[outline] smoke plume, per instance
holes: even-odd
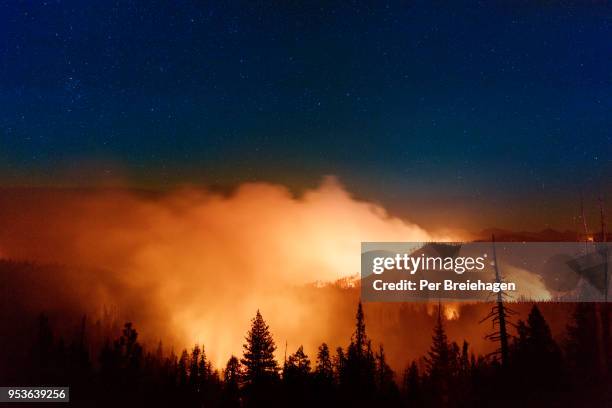
[[[360,241],[423,241],[452,238],[435,235],[414,224],[389,216],[381,206],[355,199],[333,178],[326,178],[319,187],[295,196],[283,186],[264,183],[242,184],[230,194],[222,194],[198,188],[186,188],[169,193],[155,195],[123,190],[13,192],[0,199],[0,221],[4,227],[0,232],[0,253],[3,257],[71,266],[70,272],[56,272],[53,277],[43,277],[37,293],[25,296],[30,308],[49,309],[66,302],[89,311],[111,306],[132,320],[150,342],[162,337],[182,347],[197,342],[204,343],[214,362],[221,363],[232,353],[240,353],[245,333],[256,310],[260,309],[282,349],[286,340],[291,350],[301,343],[312,353],[322,341],[332,341],[339,336],[349,336],[352,312],[342,318],[348,325],[337,327],[339,309],[329,295],[311,296],[299,295],[295,288],[314,282],[329,282],[359,273]],[[38,284],[25,282],[33,288]]]

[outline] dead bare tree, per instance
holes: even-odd
[[[515,325],[509,321],[509,317],[517,313],[505,305],[504,300],[505,293],[501,291],[497,293],[496,303],[492,308],[488,315],[479,322],[482,323],[485,321],[492,321],[493,332],[486,335],[485,338],[494,342],[499,342],[499,348],[488,355],[490,356],[500,356],[501,363],[502,367],[506,367],[508,363],[509,353],[509,340],[508,325]],[[495,282],[501,284],[502,280],[497,259],[495,238],[492,234],[493,262],[495,274]]]

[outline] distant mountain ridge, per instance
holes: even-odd
[[[496,241],[501,242],[573,242],[585,240],[585,234],[570,230],[560,231],[548,228],[538,232],[522,231],[517,232],[513,231],[495,228],[489,228],[481,231],[475,235],[476,237],[475,241],[490,241],[494,235]],[[601,233],[594,231],[591,235],[595,241],[600,241]],[[612,240],[612,235],[607,232],[607,241]]]

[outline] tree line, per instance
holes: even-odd
[[[588,403],[609,403],[610,360],[598,336],[598,317],[607,304],[577,303],[563,341],[556,343],[549,326],[536,304],[525,319],[514,323],[515,330],[508,347],[507,363],[502,364],[498,354],[476,355],[465,340],[459,343],[448,339],[443,319],[439,310],[428,352],[419,359],[409,362],[402,373],[395,373],[389,365],[383,344],[375,346],[367,335],[363,306],[358,303],[354,331],[347,346],[333,350],[324,342],[313,356],[308,356],[301,345],[280,363],[275,357],[276,345],[271,332],[261,313],[257,312],[246,335],[242,355],[231,357],[221,369],[213,366],[202,344],[176,354],[172,351],[166,352],[160,343],[156,348],[146,349],[139,341],[138,332],[131,323],[125,323],[119,336],[114,339],[107,338],[96,355],[91,355],[84,317],[79,334],[69,342],[55,335],[46,315],[39,316],[37,335],[24,367],[20,385],[70,385],[72,404],[84,406],[252,407],[321,406],[431,407],[516,406],[517,402],[525,406],[582,406]]]

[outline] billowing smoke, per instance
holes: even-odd
[[[113,306],[132,319],[148,341],[166,338],[180,346],[188,346],[195,342],[204,343],[214,362],[221,363],[232,353],[240,353],[245,333],[256,310],[260,309],[271,327],[281,350],[286,340],[292,350],[302,343],[312,354],[322,341],[335,341],[334,336],[349,336],[354,303],[350,304],[349,315],[340,317],[349,324],[339,331],[337,305],[322,291],[320,296],[302,296],[294,288],[313,282],[328,282],[359,273],[360,241],[406,241],[449,240],[458,237],[435,236],[416,225],[390,216],[378,205],[356,200],[333,178],[327,178],[319,187],[295,196],[283,186],[264,183],[244,184],[228,195],[192,187],[160,195],[114,190],[102,190],[62,193],[58,191],[12,193],[0,200],[1,211],[0,252],[4,257],[73,266],[74,272],[56,274],[34,299],[28,299],[32,307],[48,308],[58,300],[51,286],[62,285],[61,295],[87,309]]]
[[[547,301],[551,300],[552,296],[541,276],[518,267],[510,265],[503,265],[502,267],[508,280],[516,282],[520,282],[515,293],[513,295],[515,299],[522,299],[520,298],[542,301]]]

